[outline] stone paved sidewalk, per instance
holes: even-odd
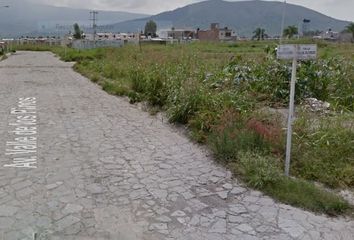
[[[19,52],[0,64],[0,239],[8,240],[19,239],[66,239],[163,240],[203,240],[272,239],[276,240],[297,239],[345,239],[354,240],[354,220],[342,218],[331,219],[278,203],[256,191],[247,189],[231,177],[231,173],[214,163],[209,153],[166,124],[131,105],[123,99],[108,95],[97,86],[71,69],[71,64],[61,62],[50,53]],[[36,169],[4,168],[11,160],[6,154],[6,143],[14,137],[9,133],[10,111],[18,102],[18,98],[35,97],[37,109],[38,144]]]

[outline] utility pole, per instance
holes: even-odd
[[[282,44],[283,38],[283,34],[285,25],[285,21],[286,9],[287,5],[286,0],[284,0],[284,4],[282,18],[281,26],[280,39],[280,45]]]
[[[92,21],[93,35],[93,40],[95,44],[96,36],[96,30],[97,24],[96,26],[97,18],[98,11],[91,11],[90,14],[90,20]]]
[[[6,6],[0,6],[0,8],[10,8],[10,6],[8,5],[4,5]],[[0,39],[1,39],[1,38],[0,37]]]

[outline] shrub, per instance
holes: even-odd
[[[309,180],[319,181],[331,187],[354,187],[354,126],[352,120],[352,114],[329,117],[314,118],[305,114],[295,122],[295,127],[293,157],[293,171],[296,175]]]
[[[299,179],[286,177],[282,174],[278,159],[273,157],[253,152],[240,152],[238,158],[239,160],[230,164],[231,169],[237,174],[251,187],[261,190],[276,199],[282,202],[316,212],[323,213],[333,216],[349,213],[352,208],[345,200],[338,196],[319,187],[312,183]]]
[[[220,114],[216,111],[213,111],[209,109],[202,109],[196,113],[194,117],[193,117],[189,120],[188,125],[190,128],[192,132],[192,138],[198,142],[203,143],[207,141],[208,137],[213,126],[215,125],[218,118],[218,114]]]
[[[132,84],[132,89],[143,96],[144,100],[148,101],[152,105],[164,106],[166,102],[168,94],[168,90],[166,87],[167,76],[164,75],[163,70],[156,66],[149,68],[146,71],[144,68],[140,67],[131,71],[130,77]]]
[[[218,159],[228,162],[233,161],[238,158],[239,152],[255,151],[258,152],[270,152],[270,146],[265,140],[262,136],[252,129],[246,128],[246,120],[238,113],[232,110],[226,110],[221,116],[218,124],[214,127],[209,139],[209,143],[214,151]]]
[[[107,92],[114,95],[120,95],[118,96],[128,95],[130,91],[130,90],[126,88],[118,83],[117,82],[105,81],[102,86],[102,89]]]
[[[191,119],[204,103],[207,98],[204,93],[203,89],[187,89],[182,87],[176,95],[176,98],[170,99],[169,108],[167,112],[169,117],[170,122],[176,122],[180,123],[185,124]]]
[[[274,157],[268,156],[262,156],[255,152],[252,153],[248,152],[239,152],[238,155],[239,160],[237,164],[233,164],[233,170],[241,175],[241,177],[245,180],[247,184],[253,187],[258,189],[262,189],[267,186],[276,184],[282,176],[280,170],[278,161]]]
[[[353,94],[354,84],[354,67],[352,63],[339,58],[332,58],[328,59],[321,59],[317,61],[304,61],[299,64],[298,69],[295,100],[299,103],[305,98],[312,97],[324,101],[329,101],[338,109],[354,110],[354,98]],[[291,70],[289,66],[283,62],[269,58],[261,63],[254,61],[244,61],[239,58],[235,58],[224,70],[224,74],[222,79],[215,83],[219,86],[225,86],[229,85],[230,81],[234,83],[234,88],[244,91],[250,91],[272,103],[272,105],[277,104],[285,105],[288,104],[289,94],[289,86],[291,75]]]
[[[316,186],[312,183],[297,179],[293,179],[285,177],[281,177],[276,184],[268,185],[263,189],[266,193],[272,196],[276,199],[282,202],[316,212],[325,213],[331,216],[335,216],[347,213],[349,213],[352,208],[345,200],[335,194],[322,189]]]

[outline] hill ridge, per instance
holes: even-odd
[[[40,34],[58,34],[58,32],[66,33],[70,31],[74,23],[77,22],[81,25],[91,26],[89,9],[79,9],[67,7],[58,7],[33,3],[26,0],[13,0],[8,2],[11,8],[1,9],[0,14],[0,37],[10,37],[29,34],[39,35]],[[120,11],[99,11],[98,20],[98,25],[107,25],[129,20],[131,20],[148,16],[149,15]]]
[[[189,27],[205,29],[209,28],[210,23],[217,22],[222,26],[227,26],[234,29],[240,35],[251,36],[254,30],[258,27],[265,28],[267,33],[271,35],[280,35],[281,23],[283,8],[283,2],[254,0],[246,1],[238,1],[232,2],[220,0],[210,0],[191,4],[169,11],[164,12],[145,18],[122,22],[110,26],[117,31],[135,31],[138,29],[142,30],[147,20],[151,19],[157,22],[159,29],[165,29],[173,27]],[[330,28],[336,31],[342,31],[349,22],[335,19],[317,11],[298,5],[288,3],[287,6],[285,25],[301,25],[302,19],[311,19],[310,30],[326,30]]]

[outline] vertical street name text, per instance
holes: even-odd
[[[6,148],[5,155],[11,157],[11,163],[5,165],[2,167],[11,168],[37,168],[37,107],[36,105],[37,101],[35,97],[30,97],[26,98],[19,98],[18,103],[16,107],[11,109],[10,123],[9,124],[10,130],[11,140],[6,142]]]

